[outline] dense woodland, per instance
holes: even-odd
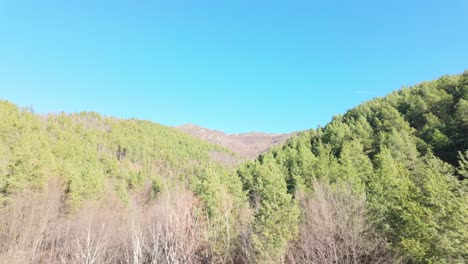
[[[213,154],[235,155],[231,151],[194,138],[177,130],[146,121],[120,119],[101,116],[94,113],[37,115],[30,109],[21,109],[5,100],[0,103],[0,262],[13,263],[465,263],[468,256],[468,78],[468,71],[460,75],[446,76],[396,91],[382,98],[376,98],[333,118],[327,126],[303,132],[258,157],[235,168],[225,167]]]

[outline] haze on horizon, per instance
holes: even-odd
[[[464,33],[468,24],[468,2],[459,0],[439,2],[433,1],[398,1],[387,3],[368,1],[313,3],[306,1],[295,1],[285,4],[262,1],[221,1],[202,1],[195,4],[182,1],[124,3],[111,1],[68,3],[61,1],[47,1],[35,4],[16,1],[3,1],[0,7],[0,97],[22,106],[33,106],[36,112],[68,112],[93,111],[110,116],[145,119],[172,126],[190,123],[231,133],[256,131],[280,133],[302,130],[326,124],[333,115],[341,113],[365,100],[384,95],[399,87],[437,78],[442,75],[462,72],[468,65],[468,35]]]

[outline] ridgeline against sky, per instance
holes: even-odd
[[[16,1],[1,1],[0,6],[0,92],[2,97],[22,106],[32,105],[37,113],[95,111],[106,115],[147,119],[171,126],[191,123],[232,133],[258,131],[274,133],[296,131],[327,124],[334,113],[341,113],[365,100],[384,95],[396,88],[439,77],[444,74],[458,73],[466,68],[468,59],[468,36],[465,32],[468,21],[468,2],[460,0],[446,1],[399,1],[385,3],[378,1],[327,2],[297,1],[277,3],[269,1],[79,1],[74,4],[67,1],[43,1],[36,3]]]
[[[224,145],[232,150],[195,138],[175,128],[135,119],[106,118],[96,113],[36,115],[27,108],[20,108],[6,101],[0,101],[0,241],[0,258],[7,263],[90,263],[89,256],[96,254],[94,263],[234,263],[238,264],[269,263],[404,263],[413,264],[444,263],[466,263],[468,248],[468,189],[468,70],[462,74],[447,76],[393,92],[384,97],[365,102],[342,114],[336,115],[325,127],[294,134],[285,143],[269,140],[271,149],[242,164],[235,163],[240,144],[229,140],[222,132],[211,131],[221,142],[205,136],[208,132],[188,127],[188,132],[217,144]],[[258,133],[243,143],[260,141]]]

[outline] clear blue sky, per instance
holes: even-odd
[[[459,73],[468,68],[468,0],[450,1],[374,1],[219,1],[36,1],[6,0],[0,2],[0,98],[6,99],[22,106],[32,105],[36,112],[60,112],[93,111],[117,117],[146,119],[168,125],[192,123],[229,132],[246,132],[250,131],[283,132],[313,128],[327,123],[333,115],[341,113],[365,100],[384,95],[395,89],[448,74]]]

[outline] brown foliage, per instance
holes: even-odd
[[[333,190],[331,186],[317,182],[314,185],[314,194],[310,197],[301,196],[300,200],[303,213],[303,219],[300,229],[299,237],[291,249],[288,255],[288,262],[293,263],[338,263],[342,264],[369,263],[397,263],[398,261],[389,249],[385,241],[380,237],[366,220],[365,197],[354,193],[349,189],[345,188],[338,188]]]
[[[58,263],[84,263],[88,264],[105,263],[117,263],[122,247],[121,243],[125,237],[125,231],[124,227],[125,221],[123,208],[117,200],[112,198],[99,201],[90,202],[85,205],[69,219],[63,219],[55,229],[55,239],[56,251],[53,255],[53,260]]]
[[[0,209],[0,262],[13,264],[20,263],[123,263],[143,264],[149,263],[255,263],[252,253],[248,221],[241,225],[236,245],[227,254],[214,259],[208,234],[215,232],[199,211],[200,203],[190,190],[183,188],[174,188],[159,194],[158,198],[149,204],[138,204],[135,199],[128,205],[124,205],[111,195],[105,199],[89,202],[73,214],[65,213],[63,199],[64,187],[59,181],[51,181],[44,192],[30,192],[17,195],[10,204]],[[315,183],[313,196],[299,195],[303,212],[303,218],[298,239],[292,246],[286,259],[290,263],[396,263],[397,259],[388,248],[385,242],[366,221],[365,197],[358,195],[347,189],[333,189],[326,184]],[[240,218],[249,219],[249,214],[240,214]],[[229,225],[220,226],[229,230]]]
[[[137,264],[142,263],[199,263],[203,257],[203,221],[196,209],[199,202],[197,200],[190,191],[183,189],[177,189],[169,192],[165,192],[158,198],[156,203],[146,208],[135,206],[129,224],[130,233],[126,244],[125,251],[124,262]]]
[[[204,222],[196,210],[199,202],[189,190],[181,188],[163,193],[152,204],[144,206],[135,203],[125,207],[118,199],[111,196],[105,199],[89,202],[76,212],[69,214],[64,213],[62,198],[63,190],[58,182],[52,182],[45,192],[24,193],[14,198],[14,202],[0,210],[0,263],[84,263],[88,264],[107,263],[200,263],[206,257],[203,239]]]
[[[201,139],[224,147],[232,151],[238,155],[238,157],[231,156],[230,158],[224,155],[211,154],[213,159],[227,165],[234,165],[238,164],[244,160],[252,160],[258,157],[258,155],[267,151],[273,146],[283,143],[296,133],[288,134],[278,134],[256,133],[256,132],[240,134],[225,134],[224,132],[208,129],[192,124],[181,125],[175,128]]]
[[[50,180],[45,192],[27,192],[15,196],[12,203],[0,209],[0,260],[5,263],[34,263],[39,262],[46,257],[46,253],[51,250],[52,233],[50,232],[57,223],[61,212],[61,201],[64,188],[60,181],[56,180]]]

